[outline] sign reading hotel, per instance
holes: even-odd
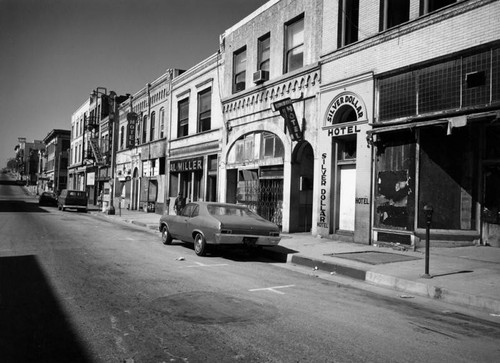
[[[295,101],[289,98],[285,98],[285,99],[275,102],[272,105],[274,111],[279,111],[284,120],[288,130],[291,136],[292,141],[302,141],[303,135],[297,118],[294,110],[293,103]]]
[[[337,136],[342,136],[354,134],[361,132],[361,130],[357,122],[362,120],[366,120],[366,109],[362,100],[356,95],[350,92],[346,92],[339,95],[331,102],[325,116],[325,126],[324,128],[328,130],[328,136],[336,137]],[[351,115],[348,120],[344,120],[344,114],[349,113],[356,117],[354,121]]]
[[[129,149],[135,147],[136,125],[138,116],[137,113],[133,112],[129,112],[127,115],[127,136],[126,147]]]
[[[170,163],[170,171],[173,172],[179,172],[192,171],[203,170],[203,159],[201,156],[200,158],[186,159],[182,160],[172,161]]]

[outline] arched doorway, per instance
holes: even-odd
[[[227,155],[226,202],[244,204],[264,218],[273,222],[281,227],[283,222],[283,188],[284,166],[284,144],[276,134],[266,131],[257,131],[245,134],[238,138],[231,146]]]
[[[328,129],[328,134],[331,138],[331,144],[332,156],[331,160],[332,182],[330,195],[332,199],[330,206],[332,210],[329,233],[336,234],[353,238],[356,227],[356,203],[357,189],[360,184],[364,185],[364,182],[358,183],[357,166],[357,158],[358,146],[363,142],[363,138],[358,137],[366,120],[366,108],[362,99],[353,92],[347,91],[336,96],[330,103],[325,116],[325,125]]]
[[[314,150],[308,142],[301,142],[295,148],[292,157],[291,196],[290,201],[290,232],[309,232],[312,226],[313,202],[314,168]]]

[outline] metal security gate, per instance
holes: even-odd
[[[264,218],[282,227],[282,213],[283,191],[283,179],[257,179],[255,180],[250,180],[240,181],[238,194],[240,202],[247,205],[252,210]]]

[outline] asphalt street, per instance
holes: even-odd
[[[300,362],[496,362],[500,353],[500,325],[453,311],[426,307],[408,300],[397,299],[280,267],[277,263],[240,249],[219,251],[208,257],[197,257],[191,246],[178,243],[168,246],[162,245],[158,233],[127,224],[115,224],[88,214],[69,211],[61,212],[55,207],[38,207],[34,200],[26,195],[21,187],[0,179],[0,362]]]

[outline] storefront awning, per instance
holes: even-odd
[[[419,127],[433,126],[440,125],[445,125],[449,121],[446,119],[438,119],[440,120],[417,121],[413,122],[409,122],[402,124],[393,124],[389,126],[384,126],[375,128],[366,132],[370,136],[372,135],[386,132],[397,131],[416,128]]]
[[[442,125],[447,127],[447,134],[450,135],[453,128],[462,127],[466,126],[469,123],[484,120],[500,119],[500,111],[496,110],[496,111],[485,112],[467,115],[462,115],[450,117],[443,119],[420,121],[416,121],[393,124],[385,126],[377,127],[367,131],[368,137],[370,139],[372,135],[387,132],[403,130],[424,127]]]

